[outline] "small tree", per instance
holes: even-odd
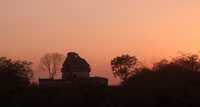
[[[115,58],[111,61],[112,70],[115,77],[119,77],[121,80],[125,81],[128,77],[131,72],[133,72],[135,67],[137,63],[137,58],[135,56],[125,55],[121,55],[123,56],[119,56]]]
[[[46,54],[41,58],[40,63],[40,68],[43,70],[48,72],[49,73],[49,77],[50,79],[54,79],[56,75],[57,72],[60,71],[62,64],[64,60],[64,56],[62,54],[56,53],[48,53]]]

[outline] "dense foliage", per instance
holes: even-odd
[[[0,82],[1,86],[0,90],[10,90],[23,88],[29,86],[31,83],[31,79],[33,75],[33,73],[31,67],[31,62],[23,61],[14,61],[5,57],[1,57],[0,60]]]
[[[119,56],[113,59],[112,58],[111,64],[113,73],[115,77],[119,77],[121,80],[125,81],[131,73],[132,72],[134,72],[134,69],[137,63],[137,58],[135,56],[125,55],[121,55],[123,56]]]

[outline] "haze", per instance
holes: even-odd
[[[110,67],[110,60],[114,57],[126,53],[136,55],[143,63],[148,64],[149,62],[153,62],[159,59],[173,56],[177,54],[177,52],[187,52],[198,53],[200,45],[200,30],[199,32],[200,24],[200,1],[196,0],[0,0],[0,55],[12,58],[29,60],[34,62],[36,67],[40,57],[47,52],[59,52],[65,54],[70,51],[78,52],[81,56],[88,60],[91,66],[93,71],[92,75],[108,77],[110,80],[110,84],[115,84],[119,81],[113,78]],[[41,77],[46,74],[36,70],[36,76]]]

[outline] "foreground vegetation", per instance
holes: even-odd
[[[110,107],[115,107],[140,106],[138,107],[146,106],[150,107],[177,106],[177,107],[182,106],[186,107],[195,106],[200,106],[200,101],[199,103],[200,95],[200,58],[196,55],[183,55],[179,57],[174,58],[170,60],[161,60],[160,62],[156,63],[150,68],[142,66],[136,66],[136,58],[125,55],[126,56],[118,57],[112,61],[113,69],[116,76],[121,76],[122,81],[119,86],[97,87],[93,86],[89,87],[85,87],[71,86],[63,88],[54,88],[40,87],[36,84],[30,82],[32,76],[32,72],[30,68],[30,63],[26,61],[14,61],[10,59],[4,58],[0,58],[0,81],[1,85],[0,92],[1,101],[0,104],[3,105],[17,107],[29,106],[32,107],[42,107],[47,106],[51,107],[60,106],[64,107],[77,106]],[[132,62],[128,64],[132,66],[125,66],[128,62]],[[116,61],[120,58],[120,62]],[[124,70],[126,74],[122,74]],[[134,58],[134,60],[130,60],[131,58]],[[129,60],[122,60],[123,59],[129,59]]]

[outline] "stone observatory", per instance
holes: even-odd
[[[66,60],[65,60],[61,71],[62,73],[62,79],[65,80],[80,79],[84,79],[84,78],[86,79],[90,77],[89,72],[90,74],[91,70],[90,66],[85,59],[81,58],[78,54],[74,52],[71,52],[67,54],[67,56]]]

